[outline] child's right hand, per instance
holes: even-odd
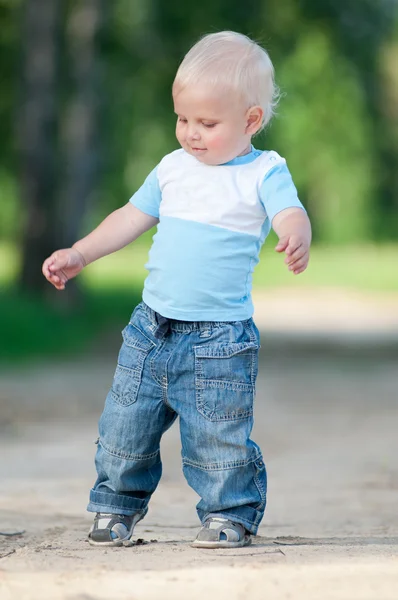
[[[74,248],[67,248],[55,252],[43,262],[42,271],[47,280],[58,290],[63,290],[68,280],[76,276],[86,265],[85,259],[81,253]]]

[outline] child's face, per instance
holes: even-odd
[[[251,147],[251,137],[261,124],[262,111],[257,107],[253,107],[260,112],[260,122],[253,132],[253,119],[250,112],[254,109],[247,110],[239,98],[235,98],[226,92],[198,86],[188,87],[181,89],[173,89],[174,108],[177,115],[176,136],[183,149],[203,163],[210,165],[217,165],[225,163],[240,155],[248,153]]]

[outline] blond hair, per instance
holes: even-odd
[[[260,106],[264,113],[261,129],[265,127],[272,118],[279,95],[279,91],[274,81],[274,69],[269,56],[265,49],[245,35],[230,31],[224,31],[216,33],[205,35],[188,51],[178,69],[173,85],[174,93],[189,85],[206,84],[223,87],[228,91],[238,93],[249,108],[253,106]]]

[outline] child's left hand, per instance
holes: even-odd
[[[275,249],[277,252],[281,252],[285,251],[286,255],[285,263],[288,265],[289,270],[293,272],[296,275],[302,273],[307,268],[309,260],[309,245],[308,236],[290,235],[290,236],[281,237]]]

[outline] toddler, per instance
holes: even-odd
[[[99,424],[99,438],[96,456],[97,479],[91,491],[88,510],[96,514],[89,535],[90,544],[102,546],[119,545],[132,537],[135,524],[147,514],[148,503],[160,480],[162,469],[159,446],[163,434],[179,416],[183,470],[187,482],[201,497],[196,509],[202,526],[192,546],[199,548],[227,548],[245,546],[257,532],[266,504],[266,470],[259,446],[250,439],[253,422],[253,405],[258,364],[259,333],[252,319],[251,281],[261,247],[272,226],[279,238],[276,251],[285,252],[287,268],[297,275],[307,268],[311,235],[310,225],[285,162],[276,152],[256,150],[251,143],[252,137],[268,124],[273,114],[275,91],[272,63],[266,51],[248,37],[231,31],[205,35],[186,55],[177,72],[172,89],[175,112],[177,116],[176,136],[181,148],[165,156],[126,205],[110,214],[95,230],[68,249],[58,250],[43,263],[43,274],[59,290],[88,264],[125,246],[157,224],[150,253],[142,302],[136,307],[125,330],[112,385]]]

